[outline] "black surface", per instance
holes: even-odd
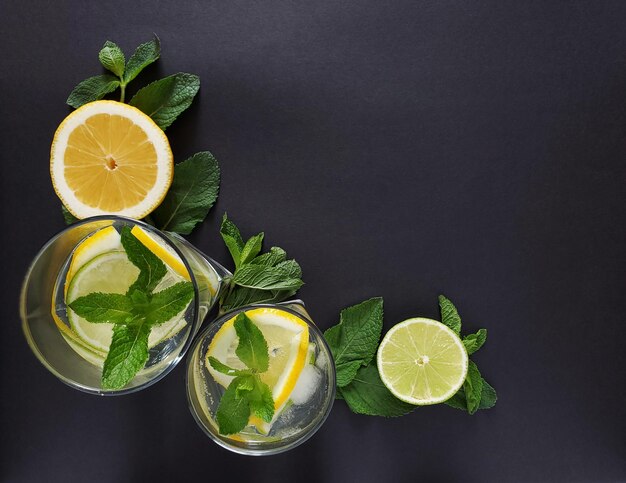
[[[65,481],[213,481],[236,474],[252,481],[626,481],[626,411],[624,331],[626,100],[626,5],[622,2],[399,1],[395,2],[20,2],[0,2],[1,88],[0,144],[2,213],[1,438],[0,480],[14,482]],[[300,292],[322,329],[336,322],[340,309],[374,295],[385,296],[385,329],[411,315],[437,316],[436,294],[444,292],[458,304],[467,329],[489,328],[489,341],[476,357],[484,375],[498,389],[499,405],[472,417],[445,406],[420,409],[403,418],[388,420],[353,415],[338,401],[327,423],[310,442],[282,456],[257,459],[228,454],[204,437],[187,411],[182,365],[160,383],[136,395],[102,399],[74,391],[53,378],[29,351],[20,329],[17,307],[20,282],[29,262],[43,243],[64,226],[48,174],[49,145],[55,128],[70,110],[63,102],[77,81],[100,72],[96,53],[105,39],[115,40],[128,52],[156,31],[163,42],[162,60],[135,83],[180,71],[196,72],[203,79],[200,97],[168,131],[177,161],[206,148],[219,158],[223,172],[220,199],[205,223],[189,239],[224,263],[228,258],[218,236],[219,218],[226,209],[248,236],[264,229],[268,246],[279,243],[302,263],[307,284]]]

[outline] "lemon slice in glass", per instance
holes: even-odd
[[[244,312],[261,331],[268,345],[269,359],[269,369],[260,375],[261,380],[270,387],[274,401],[275,411],[275,418],[286,404],[309,357],[309,333],[307,323],[291,313],[275,308],[263,307]],[[206,356],[206,367],[217,382],[226,388],[234,378],[214,370],[208,361],[208,357],[214,357],[229,366],[238,369],[246,369],[245,365],[240,361],[235,352],[238,344],[238,339],[234,326],[235,316],[224,323],[215,335],[209,346]],[[253,416],[250,421],[262,434],[267,434],[271,427],[271,423],[267,423]]]
[[[412,318],[398,324],[391,328],[380,344],[377,355],[377,365],[382,382],[397,398],[408,403],[418,405],[427,405],[440,403],[452,397],[461,387],[466,377],[468,368],[468,357],[466,349],[458,335],[445,325],[437,321],[425,318]]]

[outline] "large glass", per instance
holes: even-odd
[[[72,387],[90,393],[104,395],[118,395],[137,391],[153,384],[170,372],[185,354],[206,316],[218,299],[225,280],[231,273],[176,234],[160,231],[145,223],[121,217],[101,216],[83,220],[62,231],[47,242],[34,259],[25,277],[20,298],[20,311],[24,333],[31,349],[46,368],[61,380]],[[118,233],[125,226],[140,231],[152,245],[155,254],[165,262],[172,281],[185,279],[193,284],[194,294],[191,302],[177,320],[163,326],[158,335],[150,333],[149,357],[145,366],[124,388],[117,390],[104,390],[101,386],[102,369],[108,347],[99,347],[90,340],[90,333],[101,328],[90,328],[88,322],[80,327],[71,323],[69,311],[65,304],[66,295],[72,280],[78,280],[80,268],[70,280],[72,260],[80,258],[89,258],[94,249],[83,249],[96,238],[95,234],[110,234],[114,230]],[[111,286],[115,286],[116,279],[133,275],[124,273],[112,276]],[[119,251],[110,258],[124,256],[124,251]],[[177,265],[177,274],[170,268]],[[106,245],[106,240],[101,240],[99,245]],[[131,263],[128,270],[135,269]],[[91,260],[82,264],[87,266]]]
[[[294,301],[281,304],[260,304],[247,306],[225,314],[209,325],[196,339],[187,360],[186,386],[189,405],[192,415],[202,430],[216,443],[233,452],[250,455],[269,455],[283,452],[293,448],[304,442],[318,430],[329,414],[335,397],[335,369],[332,355],[321,333],[310,318],[301,301]],[[247,426],[239,433],[228,435],[220,434],[217,413],[221,398],[232,379],[216,372],[210,365],[208,358],[211,354],[221,354],[221,362],[229,363],[236,359],[234,355],[236,341],[232,326],[240,312],[245,312],[254,323],[258,323],[267,340],[270,357],[270,371],[272,367],[272,357],[279,359],[288,355],[280,353],[285,347],[275,347],[271,338],[279,326],[299,325],[308,333],[305,364],[298,372],[295,384],[281,402],[274,401],[279,406],[270,425],[260,422],[254,423],[252,415]]]

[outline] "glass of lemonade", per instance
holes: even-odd
[[[227,270],[174,233],[162,232],[143,222],[115,216],[102,216],[86,219],[69,227],[55,236],[42,248],[33,261],[25,277],[20,298],[20,311],[23,329],[30,348],[47,369],[71,387],[90,393],[106,395],[130,393],[144,388],[158,381],[173,369],[187,351],[204,318],[217,301],[225,279],[231,275]],[[83,296],[95,293],[128,295],[141,270],[130,261],[121,240],[121,232],[131,233],[134,239],[153,254],[165,267],[159,275],[153,294],[181,283],[188,288],[188,298],[175,314],[163,311],[155,317],[157,323],[150,327],[147,343],[147,362],[121,389],[102,388],[103,368],[114,333],[113,323],[106,323],[106,317],[98,323],[86,320],[67,305]],[[147,302],[137,299],[137,303]]]
[[[318,430],[329,414],[335,397],[335,369],[331,352],[321,333],[310,318],[301,300],[277,304],[261,304],[247,306],[222,315],[199,335],[194,343],[187,361],[187,395],[191,413],[202,430],[219,445],[233,452],[250,455],[269,455],[284,452],[304,442]],[[265,421],[256,414],[253,406],[244,428],[236,432],[225,430],[225,423],[220,418],[220,406],[227,392],[230,386],[237,384],[236,377],[229,375],[227,369],[215,370],[219,363],[241,374],[248,368],[241,359],[239,330],[237,325],[243,313],[260,330],[267,344],[268,369],[257,375],[271,392],[274,414]],[[235,401],[239,400],[239,390],[236,391]]]

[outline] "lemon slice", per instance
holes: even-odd
[[[260,375],[261,380],[271,388],[274,401],[276,418],[287,402],[309,357],[309,336],[308,325],[298,317],[288,312],[274,308],[264,307],[246,311],[246,314],[262,332],[268,344],[269,358],[269,369]],[[206,367],[217,382],[226,388],[234,378],[214,370],[208,361],[208,357],[213,357],[233,368],[244,369],[245,365],[240,361],[235,352],[238,343],[238,339],[234,326],[235,316],[224,323],[215,335],[209,346],[206,356]],[[253,416],[250,421],[262,434],[267,434],[271,427],[271,423],[267,423]]]
[[[124,251],[112,251],[97,256],[82,267],[76,274],[70,282],[66,297],[69,302],[93,292],[112,293],[125,293],[130,286],[136,279],[139,273],[138,268],[129,261]],[[113,324],[103,323],[92,323],[78,316],[68,306],[67,315],[72,330],[81,341],[97,351],[107,354],[112,339]],[[151,349],[165,339],[172,337],[186,325],[184,310],[170,320],[153,328],[149,336],[148,345]],[[181,279],[177,275],[171,274],[164,278],[160,285],[170,285]]]
[[[150,117],[134,107],[114,101],[97,101],[84,105],[67,116],[59,126],[54,136],[51,148],[50,170],[54,189],[63,203],[74,216],[81,218],[102,214],[112,214],[141,219],[155,209],[162,201],[170,187],[173,175],[173,156],[166,136]]]
[[[421,405],[437,404],[450,398],[460,389],[466,377],[468,368],[468,357],[467,352],[460,338],[449,328],[440,322],[425,318],[412,318],[398,324],[391,328],[380,344],[377,355],[377,365],[382,382],[397,398],[410,404]]]
[[[131,233],[145,246],[155,255],[159,258],[176,273],[190,282],[190,276],[183,262],[177,253],[163,241],[143,229],[140,226],[136,225],[131,229]]]
[[[116,250],[122,250],[121,236],[113,226],[109,226],[101,229],[90,235],[80,243],[74,250],[66,278],[65,293],[67,293],[67,288],[71,280],[77,272],[83,265],[97,256],[104,253]]]

